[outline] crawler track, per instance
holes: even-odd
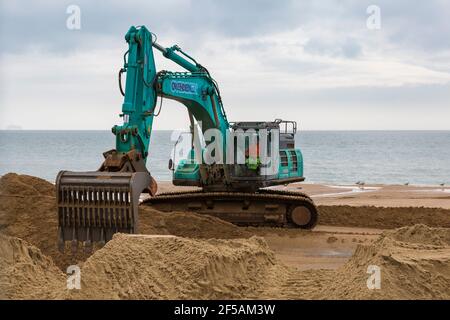
[[[297,227],[305,229],[312,229],[317,224],[318,216],[317,209],[310,197],[302,193],[277,190],[262,189],[255,193],[235,192],[204,192],[199,190],[184,192],[163,193],[143,201],[143,205],[149,206],[161,211],[169,212],[172,211],[193,211],[198,213],[211,215],[241,226],[270,226]]]

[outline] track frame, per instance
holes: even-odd
[[[261,189],[256,192],[206,192],[201,190],[178,192],[162,193],[153,197],[144,200],[141,205],[149,206],[159,211],[167,212],[180,211],[189,211],[214,216],[240,226],[262,226],[285,227],[295,227],[305,229],[310,229],[314,228],[318,220],[318,213],[317,208],[311,198],[304,193],[267,189]],[[294,223],[291,215],[294,209],[299,206],[305,207],[310,211],[311,217],[308,223],[301,225]]]

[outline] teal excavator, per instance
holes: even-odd
[[[124,124],[112,127],[116,142],[115,149],[104,152],[104,160],[98,171],[84,172],[60,171],[56,179],[56,187],[58,211],[58,248],[63,251],[67,241],[71,242],[72,251],[77,251],[80,243],[90,252],[94,243],[104,244],[117,232],[138,233],[138,205],[150,206],[161,211],[191,211],[215,216],[239,225],[298,227],[311,230],[316,224],[318,217],[317,210],[312,200],[303,193],[271,189],[266,187],[304,181],[302,152],[295,148],[296,121],[277,121],[229,122],[225,113],[218,85],[207,69],[177,46],[166,48],[156,43],[156,36],[144,26],[137,27],[131,26],[125,37],[129,49],[124,53],[124,64],[119,73],[119,88],[124,98],[121,116]],[[146,166],[146,160],[151,154],[149,147],[154,119],[160,114],[163,98],[176,100],[187,108],[190,122],[189,147],[184,158],[178,159],[178,141],[174,149],[174,155],[169,161],[169,168],[172,172],[174,185],[198,187],[179,192],[157,193],[157,185]],[[153,48],[160,52],[163,56],[184,68],[186,72],[156,71]],[[126,73],[125,90],[121,84]],[[142,193],[150,194],[144,200]]]

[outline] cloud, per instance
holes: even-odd
[[[122,55],[126,48],[124,36],[130,25],[145,24],[158,35],[158,42],[167,46],[177,43],[209,69],[218,81],[230,113],[249,120],[261,107],[266,119],[272,116],[283,117],[283,112],[295,118],[308,114],[309,128],[322,127],[323,119],[318,119],[320,114],[338,115],[337,109],[352,115],[348,120],[342,119],[342,126],[354,127],[352,118],[359,117],[358,123],[372,126],[370,119],[379,108],[396,119],[401,116],[396,112],[414,104],[408,126],[420,126],[420,107],[433,111],[435,122],[442,127],[442,107],[450,98],[450,82],[450,42],[444,40],[448,37],[450,6],[446,1],[434,0],[412,4],[408,1],[376,1],[381,10],[381,30],[366,29],[367,8],[373,1],[291,1],[247,0],[243,1],[195,0],[110,1],[104,2],[62,0],[57,2],[48,0],[37,1],[0,1],[0,128],[19,123],[25,128],[40,126],[44,128],[108,128],[117,121],[122,99],[117,93],[117,72],[122,64]],[[81,30],[72,31],[66,28],[67,5],[78,4],[81,10]],[[157,55],[158,69],[180,70],[178,66]],[[294,113],[297,101],[301,101],[315,109]],[[174,118],[162,118],[160,128],[171,128]],[[364,112],[354,110],[364,104],[368,121],[363,121]],[[185,120],[178,118],[176,127]],[[17,109],[25,111],[20,116]]]
[[[0,16],[0,30],[3,40],[1,46],[1,51],[24,50],[30,45],[58,51],[76,48],[81,45],[95,45],[92,39],[110,38],[122,35],[129,26],[135,24],[145,24],[160,34],[176,35],[191,42],[207,37],[232,38],[243,38],[283,32],[301,27],[305,29],[320,28],[334,32],[348,34],[364,28],[367,17],[366,8],[373,2],[368,0],[358,1],[343,0],[338,3],[331,0],[319,1],[300,1],[288,0],[281,2],[266,0],[233,0],[229,1],[211,0],[164,0],[142,1],[134,0],[124,1],[114,0],[100,3],[86,0],[63,0],[56,2],[50,0],[36,1],[2,1]],[[450,43],[442,40],[450,28],[448,16],[450,9],[448,2],[441,0],[412,3],[406,0],[392,1],[383,0],[377,2],[382,14],[382,27],[391,42],[427,50],[450,48]],[[66,8],[72,4],[80,6],[82,18],[82,29],[76,33],[66,29]]]

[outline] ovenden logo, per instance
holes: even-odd
[[[180,93],[190,94],[194,95],[197,94],[197,84],[195,83],[185,82],[175,81],[171,81],[171,88],[173,92]]]

